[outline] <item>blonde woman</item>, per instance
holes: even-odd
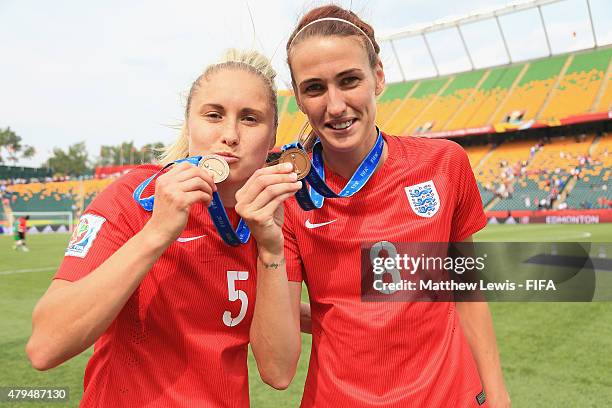
[[[158,165],[143,165],[117,180],[97,197],[84,213],[66,251],[65,257],[53,281],[33,312],[33,332],[25,350],[35,369],[45,370],[56,366],[96,344],[86,370],[81,407],[248,407],[247,347],[256,291],[257,237],[232,247],[225,242],[206,209],[215,204],[227,215],[230,226],[238,225],[235,194],[256,170],[264,165],[268,150],[274,145],[278,118],[274,80],[275,74],[267,59],[258,53],[231,50],[219,63],[211,65],[193,82],[187,101],[183,130],[179,140],[165,152],[161,165],[178,162],[162,173]],[[230,171],[227,179],[215,185],[214,172],[181,160],[187,157],[216,154]],[[282,165],[274,167],[283,181],[274,194],[285,196],[293,194],[300,186]],[[154,196],[148,210],[140,198]],[[138,195],[133,192],[140,186],[145,186]]]

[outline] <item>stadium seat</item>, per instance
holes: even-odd
[[[477,70],[456,75],[453,80],[432,104],[419,116],[417,120],[408,131],[410,133],[418,133],[418,128],[428,123],[432,123],[430,131],[437,131],[445,129],[450,118],[459,111],[466,101],[474,92],[477,88],[477,86],[485,74],[486,70]]]
[[[534,119],[556,124],[560,119],[593,111],[604,112],[612,109],[612,80],[606,80],[606,75],[611,69],[612,47],[545,58],[524,63],[466,72],[447,76],[389,84],[377,100],[377,125],[390,134],[405,135],[421,132],[454,130],[504,124],[509,115],[516,115],[516,126]],[[290,91],[280,91],[278,100],[280,119],[276,147],[296,139],[307,120],[299,110],[294,97]]]
[[[451,130],[484,126],[490,124],[489,119],[496,109],[506,96],[516,79],[526,65],[522,64],[517,66],[496,68],[491,70],[487,78],[466,102],[461,110],[453,120],[446,126],[446,130]]]
[[[479,164],[482,159],[491,149],[491,145],[487,145],[483,146],[473,146],[465,147],[464,149],[468,155],[472,169],[476,170]]]
[[[403,135],[407,134],[409,128],[416,117],[429,105],[439,92],[452,78],[445,77],[441,78],[436,78],[420,81],[416,86],[412,93],[390,119],[383,130],[390,134],[397,135]]]
[[[83,192],[83,196],[77,198],[77,201],[82,200],[82,208],[86,209],[94,198],[99,193],[103,190],[115,180],[113,179],[95,179],[83,181],[83,186],[82,190]]]
[[[298,108],[296,100],[294,96],[290,96],[288,101],[286,110],[280,119],[277,135],[276,146],[279,147],[296,140],[303,126],[307,123],[307,118]]]
[[[574,58],[567,71],[554,91],[553,97],[549,104],[540,117],[540,119],[552,121],[572,115],[582,114],[590,112],[598,92],[601,86],[609,65],[612,54],[612,48],[602,50],[577,54]]]
[[[595,107],[595,112],[607,112],[612,111],[612,81],[609,77],[608,79],[606,87],[596,108]]]
[[[524,122],[534,119],[554,85],[561,70],[566,61],[569,57],[566,55],[542,59],[532,62],[507,99],[499,109],[491,122],[492,124],[503,123],[508,114],[514,111],[523,111],[524,113],[522,120]]]
[[[111,183],[115,180],[108,177],[108,179],[96,179],[80,181],[72,181],[41,183],[15,184],[8,187],[7,191],[10,195],[10,205],[13,211],[22,212],[41,212],[64,211],[73,211],[73,205],[78,212],[87,207],[94,197]]]
[[[523,175],[517,174],[510,189],[511,197],[500,199],[491,210],[513,210],[536,209],[538,200],[547,198],[555,188],[560,195],[570,178],[572,170],[579,166],[580,157],[586,156],[593,141],[594,137],[591,135],[578,140],[574,137],[566,136],[555,138],[549,143],[545,144],[530,158]],[[530,207],[525,207],[525,198],[529,198]],[[560,182],[560,186],[556,186],[556,179]],[[530,154],[529,147],[526,153]]]
[[[500,184],[504,182],[505,178],[504,174],[509,167],[515,172],[520,168],[521,164],[529,159],[530,149],[534,142],[532,141],[520,141],[518,142],[510,142],[502,144],[492,150],[486,160],[482,161],[479,167],[474,168],[475,177],[478,183],[482,199],[485,206],[490,203],[494,196],[494,192]]]
[[[417,83],[415,80],[410,82],[406,82],[391,84],[389,84],[379,98],[377,105],[377,124],[381,129],[386,130],[386,127],[389,120],[404,101],[405,98],[411,94]]]
[[[580,170],[580,175],[573,188],[569,193],[566,199],[569,208],[612,208],[612,136],[608,135],[604,135],[600,140],[593,153],[591,162],[584,165]]]
[[[77,181],[67,181],[65,182],[37,183],[21,184],[13,185],[8,187],[7,191],[12,193],[11,202],[11,207],[13,211],[22,212],[28,211],[37,212],[62,211],[72,211],[72,207],[75,203],[74,197],[78,194],[79,186]]]

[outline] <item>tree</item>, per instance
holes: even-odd
[[[142,156],[142,163],[152,163],[160,154],[165,147],[163,143],[158,142],[156,143],[152,143],[146,144],[141,147],[140,153]]]
[[[82,175],[90,171],[88,164],[88,154],[86,149],[85,142],[79,142],[68,147],[67,151],[65,151],[60,148],[53,148],[53,155],[47,160],[47,166],[53,169],[54,174],[77,176]]]
[[[99,159],[97,161],[97,166],[102,166],[123,165],[148,163],[152,162],[157,154],[164,146],[161,142],[146,144],[140,148],[136,148],[131,140],[130,142],[124,142],[117,146],[105,145],[101,146]]]
[[[27,159],[33,157],[36,153],[34,148],[31,146],[22,144],[22,138],[8,127],[5,129],[0,129],[0,163],[4,163],[8,161],[12,162],[14,164],[20,159]]]

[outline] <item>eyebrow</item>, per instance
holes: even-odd
[[[344,76],[353,73],[361,73],[362,71],[361,69],[357,68],[350,68],[339,73],[335,76],[336,78]],[[306,80],[305,80],[300,83],[300,87],[311,83],[320,81],[322,79],[318,78],[310,78]]]
[[[225,109],[222,105],[211,103],[203,103],[199,108],[200,111],[204,110],[205,108],[218,110],[223,111],[225,111]]]
[[[224,106],[219,104],[211,103],[206,103],[202,105],[201,105],[199,109],[201,111],[205,109],[212,109],[224,112],[226,110]],[[259,116],[263,116],[265,115],[263,111],[254,108],[248,107],[241,109],[240,113],[245,114],[253,114]]]
[[[244,114],[254,114],[254,115],[262,117],[265,116],[264,112],[254,108],[252,108],[246,107],[248,108],[244,108],[240,111]]]

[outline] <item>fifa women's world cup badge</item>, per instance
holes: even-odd
[[[86,214],[81,217],[78,225],[75,229],[65,252],[65,256],[71,256],[84,258],[89,250],[102,226],[106,220],[105,218],[92,214]]]
[[[425,218],[431,218],[437,213],[440,207],[440,199],[434,184],[432,180],[430,180],[425,182],[411,186],[405,188],[408,200],[413,211],[418,215]]]

